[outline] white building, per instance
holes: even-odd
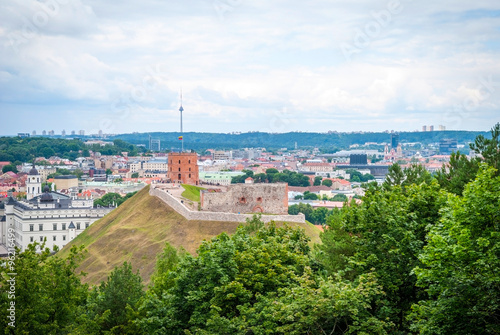
[[[24,251],[30,243],[46,241],[46,247],[51,249],[55,246],[61,248],[97,220],[101,218],[114,209],[114,207],[106,208],[93,208],[93,199],[78,199],[74,196],[69,196],[49,190],[48,185],[40,194],[41,182],[37,171],[34,167],[29,174],[27,184],[27,200],[19,201],[11,197],[5,204],[5,217],[0,219],[0,243],[5,245],[9,236],[10,229],[14,229],[14,244]]]

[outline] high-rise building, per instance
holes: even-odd
[[[32,132],[32,136],[36,136],[36,130],[33,130]]]
[[[79,130],[79,136],[84,136],[85,135],[85,131],[83,130]]]
[[[424,125],[422,127],[422,132],[426,132],[427,131],[427,127],[428,126]]]
[[[399,143],[399,134],[397,133],[392,133],[391,136],[391,147],[392,149],[396,149]]]
[[[63,129],[61,133],[61,134],[63,137],[66,136],[66,133],[64,129]]]
[[[46,136],[47,134],[47,133],[44,129],[42,132],[42,136]]]
[[[72,130],[71,133],[72,137],[73,136],[76,134],[75,130]]]
[[[434,126],[432,125],[429,126],[429,131],[434,131]]]
[[[103,132],[104,131],[100,130],[98,132],[98,137],[102,138],[103,136]]]
[[[439,125],[438,127],[439,131],[445,131],[446,129],[446,127],[442,125]]]
[[[55,133],[54,130],[50,130],[48,133],[49,136],[54,136]]]

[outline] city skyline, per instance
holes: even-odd
[[[442,2],[399,0],[373,2],[362,0],[354,3],[346,1],[279,2],[218,0],[203,2],[166,3],[158,1],[103,3],[94,0],[69,2],[60,0],[18,2],[10,1],[0,4],[0,110],[2,114],[0,134],[14,135],[19,132],[66,131],[66,137],[73,131],[85,130],[85,134],[147,132],[179,132],[179,91],[183,91],[184,131],[221,133],[259,131],[283,133],[297,131],[307,132],[398,131],[420,131],[424,125],[445,126],[447,130],[488,130],[499,120],[500,94],[500,66],[497,61],[500,51],[500,3],[491,0]]]

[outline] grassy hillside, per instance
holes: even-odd
[[[91,284],[97,284],[106,279],[114,267],[128,261],[132,263],[134,271],[138,270],[144,281],[148,283],[156,261],[156,255],[161,252],[166,241],[175,247],[182,247],[193,254],[204,239],[209,239],[223,232],[234,233],[240,223],[232,222],[198,221],[189,221],[157,198],[149,195],[149,187],[146,187],[105,217],[97,221],[62,249],[59,254],[65,257],[73,245],[85,245],[88,252],[81,265],[77,270],[86,272],[87,276],[82,280]],[[311,224],[299,224],[311,238],[313,243],[319,243],[319,230]]]

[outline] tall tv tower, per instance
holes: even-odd
[[[181,142],[181,152],[183,152],[183,126],[182,113],[184,109],[183,110],[182,103],[182,90],[181,88],[180,97],[180,109],[179,107],[180,115],[180,124]]]

